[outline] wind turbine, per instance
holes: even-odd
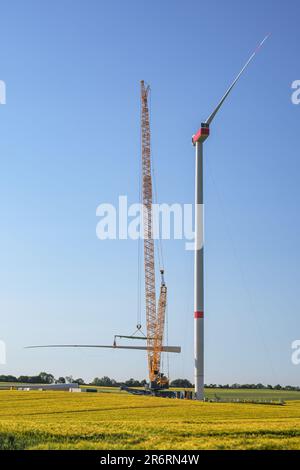
[[[235,85],[241,76],[269,36],[267,35],[252,54],[232,83],[216,107],[205,122],[201,123],[200,129],[192,136],[192,142],[195,147],[196,152],[195,173],[195,240],[194,263],[194,369],[195,391],[195,398],[198,400],[204,400],[204,261],[203,256],[204,252],[203,239],[203,223],[201,223],[203,202],[203,142],[208,138],[209,134],[210,125],[221,107]]]

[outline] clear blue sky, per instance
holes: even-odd
[[[96,237],[96,207],[102,202],[116,202],[119,194],[127,194],[131,202],[137,201],[139,160],[139,80],[144,79],[152,85],[152,131],[159,201],[188,203],[193,201],[194,181],[194,153],[190,137],[210,111],[254,48],[269,31],[272,35],[232,94],[213,124],[211,136],[205,145],[206,256],[206,382],[254,382],[299,384],[300,367],[291,365],[291,342],[300,337],[299,171],[300,107],[291,104],[291,82],[299,78],[299,2],[218,0],[155,1],[47,0],[10,1],[1,2],[0,55],[0,78],[7,84],[7,104],[0,107],[0,208],[1,214],[0,287],[1,339],[7,343],[7,366],[0,366],[0,373],[31,374],[46,370],[58,375],[82,376],[86,379],[106,375],[119,379],[147,376],[144,353],[109,351],[91,351],[23,350],[24,345],[38,343],[111,343],[114,333],[132,333],[136,322],[137,278],[137,243],[132,241],[100,242]],[[167,284],[169,288],[169,342],[182,345],[183,355],[170,358],[170,377],[193,377],[193,254],[185,251],[183,241],[164,242]]]

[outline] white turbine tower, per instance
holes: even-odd
[[[195,391],[195,398],[202,401],[204,397],[204,272],[203,253],[204,249],[203,244],[203,224],[201,220],[202,215],[203,197],[203,143],[209,135],[209,127],[217,113],[244,71],[250,63],[269,36],[267,35],[250,57],[222,98],[214,110],[204,123],[201,123],[201,127],[192,137],[192,141],[196,151],[195,188],[195,246],[194,287],[194,369]]]

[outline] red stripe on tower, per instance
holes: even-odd
[[[195,311],[194,314],[194,318],[203,318],[204,316],[204,312],[200,311]]]

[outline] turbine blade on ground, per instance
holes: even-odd
[[[40,345],[28,346],[24,348],[26,349],[43,348],[101,348],[118,349],[141,350],[153,350],[153,348],[145,346],[121,346],[115,345],[117,346],[111,345],[79,345],[75,344],[73,345]],[[162,346],[161,349],[162,352],[167,352],[180,353],[181,351],[181,347],[177,346]]]

